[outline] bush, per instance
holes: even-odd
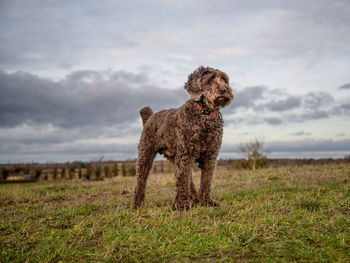
[[[134,165],[130,167],[129,171],[129,175],[131,176],[135,176],[136,174],[136,169]]]

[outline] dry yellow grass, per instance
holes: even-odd
[[[349,262],[350,256],[350,166],[346,164],[331,165],[272,168],[254,171],[232,170],[221,166],[217,169],[213,187],[213,197],[222,204],[217,208],[194,207],[188,212],[172,211],[171,206],[175,192],[174,185],[174,176],[170,174],[151,174],[148,185],[146,203],[143,209],[135,211],[131,209],[132,197],[135,181],[135,177],[120,177],[96,182],[76,181],[46,182],[17,185],[0,185],[0,262],[84,262],[88,261],[101,262],[297,262]],[[199,183],[200,176],[197,171],[194,175],[195,183]]]

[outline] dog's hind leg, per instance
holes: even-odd
[[[153,161],[156,155],[156,152],[153,147],[149,140],[147,140],[146,136],[142,136],[140,141],[139,148],[139,153],[136,168],[137,185],[136,186],[134,196],[133,208],[138,208],[142,206],[144,202],[145,198],[146,189],[146,185],[149,174],[152,167]]]

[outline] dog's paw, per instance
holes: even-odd
[[[179,202],[175,201],[173,205],[173,210],[178,210],[180,211],[189,210],[191,206],[189,201],[185,201]]]
[[[191,198],[192,203],[196,204],[200,203],[199,197],[196,195],[190,195],[190,200]]]
[[[137,204],[133,204],[132,208],[136,210],[140,208],[141,206]]]
[[[201,206],[214,207],[220,206],[219,203],[211,199],[204,199],[206,200],[201,200],[200,203]]]
[[[142,207],[144,203],[145,202],[139,202],[135,201],[133,204],[132,208],[134,209],[138,209]]]

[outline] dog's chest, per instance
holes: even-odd
[[[197,155],[203,152],[219,148],[221,144],[222,133],[222,123],[220,119],[211,119],[207,118],[209,119],[202,120],[194,124],[193,128],[192,128],[188,138],[192,147],[194,155]]]

